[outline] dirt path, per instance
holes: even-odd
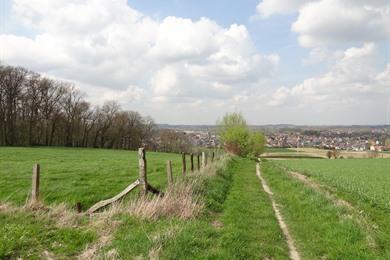
[[[294,241],[292,237],[289,232],[288,228],[281,214],[278,206],[275,201],[273,197],[273,194],[271,190],[264,179],[262,177],[260,169],[260,165],[258,162],[256,165],[256,174],[260,180],[263,188],[264,190],[268,195],[271,201],[274,212],[277,219],[280,227],[282,231],[285,236],[287,244],[289,249],[290,259],[295,260],[299,260],[301,259],[299,254],[294,244]]]
[[[301,173],[292,171],[285,169],[289,174],[291,176],[295,179],[301,182],[305,185],[322,194],[329,200],[336,205],[346,208],[349,212],[355,219],[359,226],[364,229],[367,235],[367,240],[372,247],[377,247],[377,243],[375,241],[372,234],[374,229],[371,223],[367,220],[359,209],[354,207],[351,203],[338,197],[330,192],[330,188],[325,185],[321,184]]]

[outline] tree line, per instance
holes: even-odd
[[[134,150],[142,146],[155,146],[154,142],[156,131],[156,127],[152,118],[141,116],[138,112],[122,110],[119,104],[114,101],[105,102],[102,106],[93,106],[85,100],[84,96],[72,83],[51,79],[21,67],[4,66],[0,64],[0,146],[54,146],[87,147],[124,149]]]

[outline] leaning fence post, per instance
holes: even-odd
[[[190,160],[191,172],[194,172],[194,157],[192,152],[190,155]]]
[[[185,176],[186,174],[186,155],[183,151],[182,156],[182,175]]]
[[[32,186],[31,201],[34,202],[38,201],[39,197],[39,193],[40,177],[40,166],[39,164],[35,164],[33,167],[32,182]]]
[[[173,161],[169,160],[167,162],[167,172],[168,182],[168,186],[171,186],[173,183],[172,166],[172,162]]]
[[[199,172],[200,168],[200,155],[198,152],[197,157],[197,169]]]
[[[139,148],[138,152],[139,156],[139,179],[140,191],[141,195],[146,195],[147,193],[148,188],[147,181],[147,165],[145,153],[145,148]]]
[[[206,153],[204,152],[202,152],[202,168],[205,168],[207,162],[206,161]]]

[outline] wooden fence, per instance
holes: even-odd
[[[138,179],[129,185],[122,191],[112,198],[100,201],[89,208],[85,213],[89,215],[123,198],[137,187],[140,187],[139,192],[140,196],[146,196],[148,192],[152,193],[159,196],[164,196],[164,193],[155,188],[148,182],[147,173],[147,161],[145,148],[138,148],[138,163],[139,175]],[[216,156],[214,151],[209,154],[205,152],[195,155],[193,153],[187,154],[182,152],[182,176],[187,177],[187,155],[189,155],[190,169],[190,173],[195,172],[194,156],[197,158],[197,170],[199,171],[207,166],[208,162],[208,157],[210,156],[211,163],[220,157]],[[39,202],[40,192],[40,165],[36,163],[33,167],[32,180],[32,188],[29,203],[31,205]],[[166,163],[168,186],[173,185],[174,181],[172,169],[172,161],[169,159]],[[78,202],[75,207],[80,214],[81,212],[81,204]]]

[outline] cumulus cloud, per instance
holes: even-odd
[[[256,9],[257,13],[263,18],[267,18],[273,15],[282,14],[288,14],[297,12],[303,5],[309,2],[311,2],[314,0],[263,0],[257,5]]]
[[[299,16],[292,26],[292,30],[299,34],[298,40],[302,47],[326,46],[330,44],[362,42],[374,41],[375,42],[389,39],[390,35],[390,11],[388,1],[372,1],[340,0],[320,0],[322,1],[313,2],[302,7],[299,11]]]
[[[13,14],[25,26],[35,32],[33,37],[19,36],[8,34],[0,34],[0,49],[5,50],[2,58],[6,63],[25,66],[34,70],[77,82],[84,88],[92,100],[111,98],[128,98],[129,102],[144,97],[161,102],[176,100],[188,104],[199,98],[224,98],[228,95],[235,95],[254,86],[263,79],[272,76],[279,62],[278,55],[264,55],[258,52],[245,26],[234,24],[228,27],[223,27],[208,18],[202,18],[196,21],[178,17],[167,17],[161,20],[154,19],[128,6],[125,0],[106,1],[102,0],[60,0],[56,1],[40,0],[13,0]]]
[[[298,40],[301,46],[306,47],[322,47],[335,44],[373,42],[383,41],[390,38],[390,9],[388,0],[373,0],[369,1],[361,0],[263,0],[258,5],[256,9],[258,13],[264,18],[268,18],[272,15],[298,13],[298,17],[292,25],[292,30],[298,34]]]
[[[341,107],[350,105],[357,106],[361,106],[365,104],[377,104],[373,107],[368,106],[367,109],[377,109],[377,105],[385,105],[390,94],[389,84],[390,76],[389,72],[390,64],[382,71],[375,70],[372,64],[375,52],[375,45],[370,43],[358,48],[354,47],[348,49],[343,53],[342,57],[335,62],[328,72],[305,80],[301,83],[289,89],[282,87],[275,91],[268,105],[283,105],[289,102],[307,108],[314,106],[320,106],[324,107],[335,106]]]

